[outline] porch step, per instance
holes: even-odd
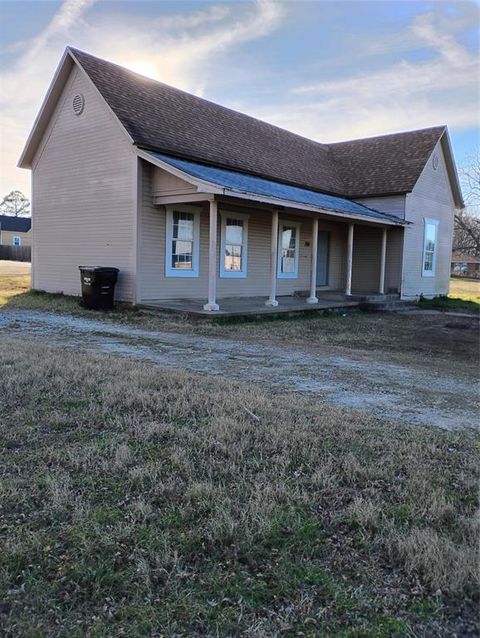
[[[389,293],[385,294],[373,293],[355,293],[350,298],[357,301],[361,302],[370,303],[382,303],[399,300],[401,296],[397,293]]]
[[[388,299],[376,302],[372,301],[362,301],[359,306],[361,311],[370,312],[396,312],[407,307],[415,305],[415,302],[399,299],[397,295],[395,299]]]

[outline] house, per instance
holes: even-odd
[[[297,294],[313,306],[326,291],[340,291],[348,297],[369,292],[395,294],[407,299],[445,294],[448,290],[454,210],[464,205],[446,126],[332,144],[319,143],[137,74],[69,46],[64,53],[18,164],[32,171],[33,245],[33,288],[72,295],[80,295],[79,265],[96,264],[120,268],[116,298],[138,304],[157,304],[171,300],[201,301],[207,311],[216,311],[225,299],[259,298],[272,307]]]
[[[451,275],[476,278],[480,278],[480,258],[475,256],[458,252],[453,252],[451,262]]]
[[[0,245],[9,246],[31,246],[31,219],[27,217],[18,217],[14,216],[0,215]]]

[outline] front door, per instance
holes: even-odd
[[[330,233],[327,231],[319,231],[318,236],[317,268],[317,286],[328,286],[328,269],[329,255]]]

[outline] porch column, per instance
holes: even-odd
[[[274,210],[272,213],[271,238],[270,268],[270,294],[268,299],[265,303],[266,305],[275,307],[279,305],[276,299],[277,264],[278,242],[278,211]]]
[[[317,266],[318,238],[318,218],[314,218],[312,221],[312,229],[311,252],[311,268],[310,291],[310,295],[307,299],[307,304],[314,304],[318,303],[318,299],[316,296]]]
[[[381,254],[380,271],[379,290],[379,294],[384,294],[385,290],[385,273],[386,257],[387,235],[387,227],[382,229]]]
[[[353,253],[354,224],[350,222],[348,229],[347,252],[347,267],[346,286],[345,295],[350,296],[351,295],[352,275]]]
[[[208,275],[208,303],[203,306],[204,310],[213,311],[219,310],[219,306],[216,302],[216,279],[217,249],[217,203],[214,199],[209,202],[209,266]]]

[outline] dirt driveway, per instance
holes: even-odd
[[[351,409],[367,411],[379,417],[449,429],[478,427],[478,389],[476,380],[433,370],[428,375],[422,369],[380,360],[377,354],[347,352],[340,348],[323,348],[312,353],[289,346],[245,343],[236,339],[144,330],[137,328],[54,313],[8,310],[0,312],[0,333],[41,340],[55,345],[115,355],[152,362],[166,368],[182,369],[242,381],[261,383],[275,392],[298,392],[312,394],[329,403]]]

